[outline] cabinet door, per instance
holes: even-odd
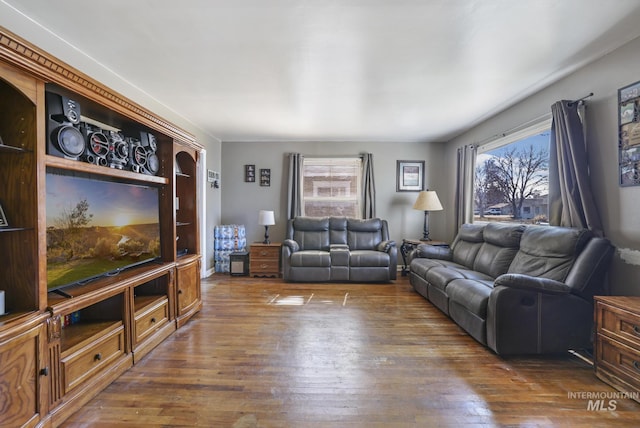
[[[16,335],[0,344],[0,426],[4,427],[15,426],[33,426],[39,422],[41,415],[39,368],[39,358],[43,336],[43,326],[41,324]]]
[[[185,316],[189,317],[200,309],[201,303],[200,277],[199,274],[200,258],[186,264],[177,266],[176,271],[177,305],[178,319]]]

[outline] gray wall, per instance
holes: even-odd
[[[221,224],[245,224],[248,242],[263,241],[264,227],[257,225],[258,211],[262,209],[275,210],[276,225],[269,228],[271,241],[280,241],[284,238],[286,223],[288,154],[295,151],[308,156],[356,155],[366,152],[373,153],[376,190],[376,213],[378,217],[388,220],[391,238],[400,243],[403,237],[421,238],[424,216],[423,212],[413,210],[412,206],[417,196],[417,192],[396,192],[396,160],[425,160],[425,181],[428,188],[444,193],[450,184],[443,180],[445,169],[443,164],[444,144],[409,143],[303,142],[287,143],[265,142],[226,143],[222,142],[222,195]],[[258,182],[244,183],[244,164],[255,164],[257,169],[270,168],[272,180],[270,187],[261,187]],[[452,207],[444,203],[444,210],[430,214],[430,231],[434,239],[443,238],[444,218],[452,213]]]
[[[481,124],[447,144],[445,164],[452,166],[446,170],[449,181],[454,182],[455,176],[456,150],[460,145],[475,143],[505,132],[549,112],[551,104],[561,99],[577,99],[593,91],[594,95],[587,101],[588,145],[592,187],[604,226],[605,234],[617,248],[610,274],[610,284],[613,294],[628,295],[640,295],[640,191],[640,187],[619,187],[618,182],[618,139],[617,120],[618,114],[617,89],[640,80],[640,38],[628,44],[545,89]],[[450,187],[445,197],[450,206],[455,199],[454,188]],[[448,222],[445,226],[449,240],[454,235],[454,222]]]

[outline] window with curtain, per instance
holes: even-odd
[[[491,221],[548,224],[549,194],[549,150],[551,119],[548,118],[505,135],[479,147],[475,163],[474,186],[474,221]]]
[[[362,161],[361,157],[335,158],[315,158],[305,157],[303,162],[302,185],[302,215],[319,217],[326,216],[344,216],[358,218],[362,218],[362,211],[361,207],[362,201]]]

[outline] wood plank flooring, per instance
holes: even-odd
[[[583,427],[639,426],[640,404],[625,398],[614,400],[615,410],[596,410],[584,394],[614,393],[613,389],[596,378],[590,365],[575,356],[501,358],[476,342],[426,300],[414,292],[405,277],[391,284],[288,284],[276,279],[254,279],[217,274],[203,281],[204,310],[65,422],[64,427],[167,427],[190,426],[223,427],[366,427],[561,426]],[[604,398],[603,408],[610,406],[610,396]]]

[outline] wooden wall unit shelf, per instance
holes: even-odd
[[[6,388],[0,388],[0,401],[11,404],[0,409],[0,426],[57,426],[187,321],[201,309],[199,221],[197,207],[197,195],[201,148],[193,136],[0,27],[0,143],[0,198],[9,226],[0,229],[0,253],[8,256],[8,262],[0,264],[0,287],[5,293],[7,313],[0,315],[0,376]],[[80,285],[64,287],[64,295],[47,290],[46,182],[48,170],[89,175],[123,183],[149,185],[159,188],[161,255],[158,260]],[[71,98],[82,106],[82,115],[132,134],[151,132],[157,140],[158,173],[152,175],[64,158],[49,154],[45,92],[50,92]]]

